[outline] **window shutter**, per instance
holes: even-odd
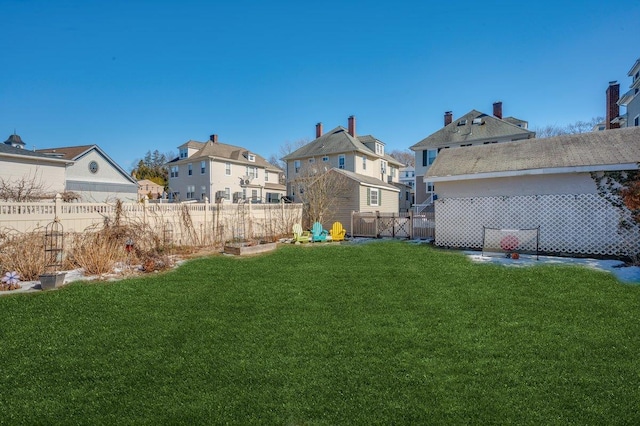
[[[423,157],[422,160],[423,166],[427,166],[428,164],[428,150],[425,150],[421,153],[423,154],[422,157]]]
[[[370,193],[371,189],[369,188],[367,188],[367,205],[371,205],[370,200]]]
[[[378,191],[378,206],[381,206],[382,204],[381,196],[382,194],[382,190],[380,189],[376,190]]]

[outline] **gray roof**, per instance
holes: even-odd
[[[55,162],[70,163],[70,161],[61,159],[53,158],[51,156],[29,150],[14,147],[10,145],[2,143],[0,146],[0,156],[2,154],[15,156],[16,155],[33,158],[39,160],[46,160]]]
[[[334,168],[330,170],[335,172],[340,173],[353,180],[361,184],[368,186],[372,186],[386,189],[394,191],[399,192],[398,188],[391,184],[386,183],[381,180],[374,177],[362,175],[354,172],[349,171],[342,169]]]
[[[575,171],[616,170],[640,162],[640,127],[626,128],[559,136],[550,138],[456,148],[441,150],[432,166],[427,171],[426,178],[437,178],[456,177],[492,173],[525,174],[525,171],[546,169],[571,168]]]
[[[364,144],[377,142],[383,144],[385,143],[370,135],[357,136],[355,137],[350,134],[346,128],[339,126],[327,132],[323,135],[282,158],[283,161],[312,157],[318,157],[326,155],[355,152],[359,152],[374,157],[382,158],[390,163],[399,166],[404,166],[401,162],[388,155],[381,156]]]
[[[511,117],[503,120],[476,110],[473,110],[468,113],[454,120],[449,124],[410,147],[414,151],[429,148],[438,148],[477,141],[489,141],[510,136],[514,139],[525,139],[535,137],[535,132],[530,131],[512,123],[525,123],[524,121]],[[479,124],[474,124],[474,120],[479,121]]]
[[[210,141],[204,142],[199,142],[191,140],[180,146],[199,149],[200,150],[187,158],[180,159],[178,158],[169,162],[176,163],[176,162],[185,163],[207,158],[215,158],[232,160],[237,163],[261,167],[271,171],[282,172],[282,170],[270,163],[261,156],[245,148],[217,142]],[[255,161],[248,161],[248,153],[255,155]]]

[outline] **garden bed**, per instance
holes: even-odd
[[[245,243],[233,243],[225,244],[224,249],[224,254],[241,255],[251,255],[258,254],[275,250],[277,246],[276,242],[271,243],[261,243],[257,244]]]

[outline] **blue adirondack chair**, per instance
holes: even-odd
[[[311,231],[312,237],[312,241],[315,242],[323,242],[327,240],[328,232],[329,231],[324,230],[322,226],[319,222],[315,222],[312,227]]]

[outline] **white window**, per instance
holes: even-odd
[[[231,199],[231,195],[230,188],[226,187],[225,190],[225,198],[226,200],[230,200]]]
[[[257,189],[253,189],[252,192],[252,193],[251,197],[253,201],[257,201],[258,195]]]
[[[433,182],[427,182],[427,192],[433,192],[434,190],[434,186]]]
[[[187,193],[186,195],[187,199],[193,199],[194,197],[195,191],[195,187],[194,185],[191,185],[187,186]]]
[[[295,173],[298,173],[300,169],[300,160],[296,160],[295,159],[294,164]]]
[[[182,159],[187,158],[188,156],[188,149],[186,148],[181,148],[179,151],[179,158]]]
[[[201,165],[200,166],[201,170],[201,174],[205,174],[206,170],[206,161],[201,161]]]
[[[380,204],[380,189],[367,188],[367,205],[372,206],[379,206]]]
[[[383,160],[381,160],[381,172],[383,175],[386,174],[387,166],[387,162]]]
[[[382,144],[378,143],[376,143],[375,146],[375,150],[376,154],[383,156],[384,154],[384,147]]]
[[[250,177],[251,178],[258,178],[258,172],[257,167],[251,166],[247,166],[246,169],[246,175]]]
[[[206,186],[201,186],[201,195],[200,199],[203,200],[206,196]]]
[[[193,167],[192,163],[189,163],[188,166],[188,174],[190,177],[193,173]]]
[[[363,155],[362,160],[362,166],[363,170],[366,170],[366,166],[367,162],[366,156]]]
[[[230,176],[231,174],[231,163],[227,162],[226,164],[225,162],[225,174],[226,176]]]
[[[393,176],[394,178],[396,174],[395,171],[396,170],[395,167],[391,166],[390,169],[392,178]]]
[[[170,177],[175,178],[173,177],[178,177],[179,166],[171,166],[170,173]]]
[[[339,156],[339,169],[344,169],[345,167],[345,155],[341,154]]]
[[[265,170],[265,182],[268,182],[269,180],[269,172]]]
[[[255,162],[255,155],[250,153],[248,155],[248,161],[253,162]]]

